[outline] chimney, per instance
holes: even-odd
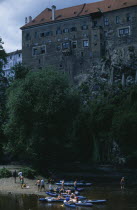
[[[30,16],[28,18],[30,23],[32,21],[32,17]]]
[[[55,18],[55,14],[56,6],[54,5],[52,5],[52,19],[54,22]]]
[[[28,22],[27,17],[25,17],[25,24],[29,23]]]

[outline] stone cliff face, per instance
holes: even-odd
[[[107,52],[106,57],[102,58],[102,60],[96,64],[92,64],[85,74],[82,74],[75,77],[75,81],[79,84],[81,84],[84,82],[90,82],[91,89],[96,89],[100,88],[96,86],[104,85],[108,86],[113,85],[119,86],[118,85],[126,86],[131,85],[137,83],[137,45],[132,46],[130,45],[131,46],[119,47],[118,47],[114,49],[108,49]]]
[[[103,59],[99,62],[95,64],[91,65],[87,72],[88,73],[82,74],[80,75],[75,78],[77,82],[82,93],[84,103],[86,104],[87,101],[94,98],[98,97],[99,100],[103,100],[101,99],[108,93],[114,93],[110,96],[112,97],[116,95],[125,87],[125,88],[131,85],[137,84],[137,45],[132,46],[130,45],[131,46],[119,47],[112,49],[113,48],[108,49],[106,57],[102,58]],[[116,142],[119,142],[115,139],[114,138],[112,142],[111,140],[111,153],[112,159],[111,161],[116,164],[125,164],[126,159],[125,158],[121,152],[120,145]],[[106,139],[104,139],[105,143]]]

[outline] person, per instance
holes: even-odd
[[[21,170],[18,174],[20,181],[21,179],[22,173]]]
[[[40,191],[40,180],[39,178],[36,182],[37,188],[38,186],[38,191]]]
[[[17,175],[16,169],[13,173],[13,175],[15,183],[16,183],[16,179]]]
[[[21,187],[23,190],[24,181],[24,177],[22,175],[20,178]]]
[[[125,187],[125,178],[123,176],[120,181],[121,189],[124,189]]]
[[[41,179],[40,184],[40,190],[44,189],[45,191],[45,184],[43,179]]]
[[[77,180],[75,180],[74,183],[74,188],[76,192],[77,190]]]
[[[71,190],[69,189],[65,191],[67,192],[66,193],[69,195],[71,195]]]
[[[61,184],[63,191],[64,189],[64,181],[63,179]]]

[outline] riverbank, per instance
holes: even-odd
[[[52,174],[55,178],[57,180],[63,179],[68,180],[73,180],[76,178],[79,180],[85,180],[93,183],[93,186],[104,186],[114,185],[119,187],[119,183],[122,176],[124,176],[126,181],[126,186],[131,187],[136,187],[137,185],[137,170],[131,170],[123,168],[113,168],[110,166],[99,166],[96,168],[91,167],[84,165],[76,169],[76,167],[74,168],[75,170],[65,170],[65,167],[62,167],[63,171],[59,170],[52,171]],[[16,184],[13,177],[0,179],[0,193],[13,194],[32,194],[40,196],[46,196],[45,192],[39,192],[36,183],[36,181],[39,177],[39,179],[44,178],[45,181],[45,191],[48,190],[49,185],[47,184],[47,179],[39,176],[34,179],[29,179],[25,178],[25,184],[30,187],[22,189],[21,186],[19,178],[17,178]],[[12,172],[16,169],[17,171],[21,171],[19,170],[24,166],[16,165],[1,165],[0,168],[4,167],[8,169]],[[54,185],[52,186],[55,188],[58,186]]]
[[[23,188],[22,190],[19,178],[18,177],[15,184],[15,181],[13,177],[9,177],[11,178],[1,178],[0,181],[0,193],[9,194],[29,194],[40,195],[45,196],[45,192],[44,191],[40,192],[38,190],[36,183],[36,179],[33,179],[35,180],[25,178],[24,180],[25,184],[29,187],[27,188]],[[48,190],[48,184],[45,184],[45,190]]]

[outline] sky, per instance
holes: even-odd
[[[24,25],[25,23],[25,17],[32,16],[33,19],[45,9],[48,7],[49,9],[53,5],[55,5],[57,9],[60,9],[77,5],[85,3],[89,3],[98,1],[100,0],[0,0],[0,36],[5,44],[3,46],[7,53],[12,52],[18,50],[16,49],[20,50],[22,45],[21,43],[22,41],[22,37],[20,27]]]

